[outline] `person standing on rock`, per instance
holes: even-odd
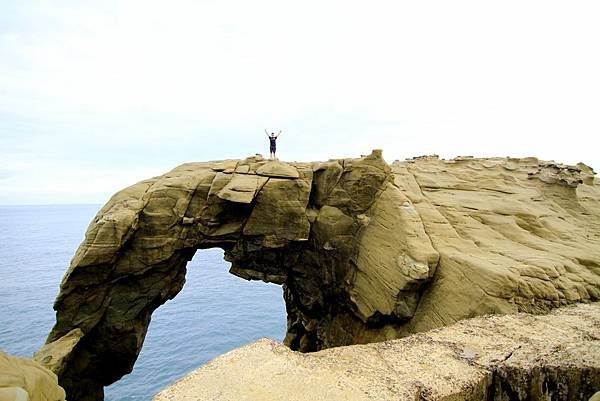
[[[281,133],[281,129],[278,134],[272,133],[269,135],[268,131],[265,128],[265,133],[266,133],[269,139],[270,143],[270,157],[271,159],[275,159],[276,147],[276,140],[279,136]]]

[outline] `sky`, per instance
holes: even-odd
[[[308,161],[360,156],[381,147],[388,162],[431,153],[447,158],[463,155],[484,156],[531,156],[571,164],[582,161],[600,171],[600,1],[444,1],[355,1],[351,0],[251,1],[54,0],[50,1],[4,0],[0,4],[0,204],[103,203],[117,190],[186,162],[245,157],[257,153],[268,155],[268,142],[263,130],[284,131],[278,141],[278,158],[288,161]]]

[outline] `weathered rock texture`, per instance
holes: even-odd
[[[377,151],[359,159],[333,160],[321,163],[284,163],[253,157],[243,160],[183,164],[164,175],[140,182],[115,194],[95,217],[64,278],[56,301],[57,321],[39,360],[57,372],[72,401],[101,399],[104,387],[130,372],[142,346],[152,311],[182,289],[187,263],[198,248],[221,247],[232,264],[230,272],[241,277],[283,284],[289,326],[284,343],[295,350],[314,351],[335,346],[386,340],[446,325],[463,318],[490,313],[528,312],[541,313],[568,303],[595,301],[600,295],[600,186],[588,166],[569,167],[533,159],[486,159],[458,158],[447,162],[430,156],[388,165]]]
[[[153,401],[177,400],[182,401],[208,400],[217,401],[315,401],[319,400],[374,401],[454,400],[461,401],[548,401],[587,401],[600,387],[600,303],[562,308],[552,314],[540,316],[526,314],[482,317],[466,320],[444,328],[417,334],[403,339],[377,343],[334,348],[307,354],[298,353],[272,340],[264,339],[221,356],[189,374],[157,395]]]
[[[58,384],[57,376],[37,362],[29,359],[11,356],[0,351],[0,401],[65,401],[65,391]]]

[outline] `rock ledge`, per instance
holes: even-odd
[[[473,318],[444,328],[413,335],[403,339],[365,345],[345,346],[307,354],[292,351],[280,343],[264,339],[222,355],[160,392],[153,401],[176,400],[180,401],[205,400],[219,401],[332,400],[408,401],[423,400],[578,400],[587,401],[600,387],[600,303],[558,309],[545,317],[522,314]]]

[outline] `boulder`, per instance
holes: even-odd
[[[292,166],[286,163],[281,162],[277,160],[271,160],[259,167],[256,171],[257,174],[270,177],[285,178],[298,178],[299,174],[297,170]]]
[[[268,178],[256,175],[246,174],[234,174],[228,182],[217,194],[219,198],[233,202],[250,204],[256,195],[267,181]]]
[[[306,213],[310,192],[310,181],[272,178],[264,185],[264,190],[259,193],[251,213],[243,230],[243,234],[249,236],[273,236],[277,238],[288,240],[308,240],[310,225]]]

